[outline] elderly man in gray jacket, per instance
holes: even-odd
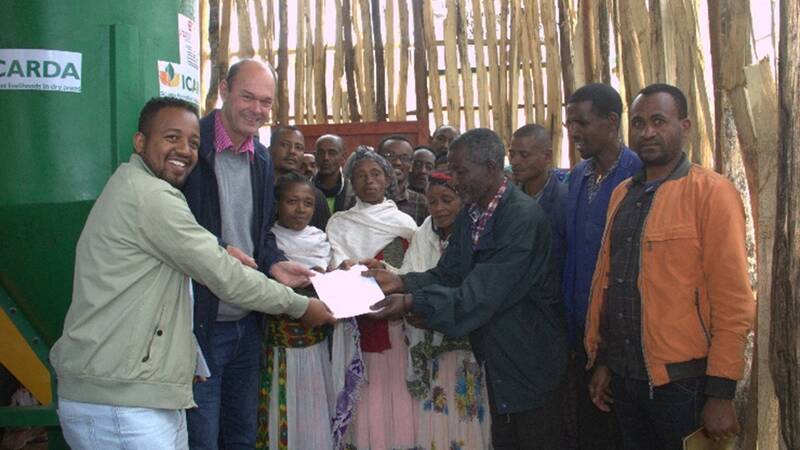
[[[59,418],[67,443],[74,449],[100,448],[107,449],[182,449],[188,447],[184,409],[193,407],[192,382],[198,353],[192,332],[192,306],[189,277],[199,280],[223,300],[254,310],[300,317],[311,327],[335,321],[321,301],[306,298],[237,261],[219,246],[217,239],[196,222],[179,188],[196,163],[199,140],[198,114],[194,106],[178,99],[156,98],[147,103],[140,114],[139,130],[134,137],[135,154],[115,171],[91,211],[77,245],[72,303],[66,317],[63,334],[52,348],[51,361],[57,373],[59,393]]]

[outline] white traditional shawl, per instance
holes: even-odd
[[[329,220],[326,230],[333,253],[333,265],[337,266],[346,259],[357,259],[372,258],[398,237],[408,240],[412,239],[417,227],[412,217],[400,211],[392,200],[385,200],[381,203],[372,205],[357,199],[354,207],[348,210],[335,213]]]
[[[436,266],[442,254],[440,239],[438,235],[433,229],[431,216],[428,216],[415,233],[404,257],[403,264],[399,271],[402,274],[413,272],[424,272]]]
[[[282,250],[288,259],[302,264],[310,268],[319,267],[323,269],[327,269],[331,259],[331,247],[323,231],[313,226],[307,226],[302,230],[298,231],[286,228],[276,223],[271,229],[275,236],[277,247]]]

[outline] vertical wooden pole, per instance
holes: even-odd
[[[311,17],[310,19],[312,0],[302,0],[305,4],[304,9],[304,21],[306,33],[304,71],[305,69],[305,110],[304,114],[305,118],[305,122],[311,124],[315,123],[315,95],[320,95],[315,90],[314,66],[315,54],[315,48],[312,34]],[[324,72],[324,66],[319,69]]]
[[[342,17],[347,19],[342,21],[344,40],[345,62],[345,70],[348,100],[349,117],[351,122],[360,122],[361,118],[359,111],[357,97],[358,96],[355,80],[355,52],[353,46],[352,31],[350,18],[352,17],[352,13],[350,0],[343,0],[342,9]]]
[[[361,25],[360,34],[362,38],[363,53],[363,62],[362,71],[364,88],[363,90],[365,94],[363,98],[362,105],[364,112],[366,121],[375,121],[377,118],[377,112],[375,90],[375,75],[374,46],[373,34],[371,25],[370,0],[360,0],[359,3],[361,14]]]
[[[800,27],[800,0],[780,0],[779,88],[779,141],[777,191],[777,206],[773,263],[771,335],[770,355],[772,372],[780,407],[781,432],[787,447],[791,449],[800,448],[800,347],[800,291],[797,284],[800,279],[800,192],[797,188],[800,174],[800,118],[797,114],[797,107],[800,103],[800,41],[797,34]]]
[[[306,0],[299,0],[296,2],[297,8],[296,21],[296,25],[295,68],[294,105],[293,103],[294,115],[295,124],[305,124],[305,117],[304,113],[305,105],[305,32],[304,19]]]
[[[461,72],[461,78],[463,97],[462,96],[466,130],[474,128],[474,108],[472,70],[468,55],[468,45],[466,31],[467,24],[466,13],[466,0],[458,0],[456,4],[458,14],[457,19],[457,41]]]
[[[399,27],[401,40],[400,45],[400,59],[399,82],[397,87],[395,120],[406,121],[408,79],[409,57],[410,48],[408,7],[405,0],[398,0]],[[427,97],[425,101],[427,105]]]
[[[219,83],[222,78],[218,64],[220,52],[220,0],[209,0],[209,20],[208,27],[209,55],[211,68],[210,71],[210,81],[206,97],[204,111],[207,113],[214,109],[218,96],[218,89]]]
[[[455,0],[447,0],[447,14],[444,21],[445,72],[447,100],[447,115],[449,123],[459,129],[461,122],[460,105],[460,95],[458,87],[459,83],[456,41],[456,33],[458,17]]]
[[[598,2],[597,16],[598,36],[599,74],[599,81],[607,84],[611,84],[610,67],[610,55],[609,32],[609,21],[608,0],[602,0]]]
[[[484,127],[490,127],[489,110],[489,95],[488,76],[486,67],[485,56],[484,30],[483,23],[484,18],[482,12],[480,0],[472,0],[473,23],[474,46],[476,58],[476,63],[477,85],[476,92],[478,96],[479,120],[479,126]]]
[[[374,41],[375,77],[376,83],[375,87],[376,99],[375,108],[376,112],[375,116],[375,120],[382,121],[386,121],[387,114],[386,111],[386,93],[385,82],[386,72],[384,62],[384,49],[381,29],[380,12],[380,4],[379,0],[371,0],[371,16]]]
[[[532,62],[532,47],[536,45],[532,30],[529,24],[531,14],[530,7],[530,2],[522,0],[520,10],[521,17],[520,22],[521,29],[519,30],[520,64],[520,77],[522,78],[523,90],[523,105],[525,116],[525,123],[534,123],[535,119],[534,108],[533,87],[532,73],[535,67]]]
[[[436,126],[443,124],[442,101],[439,77],[437,44],[435,39],[433,17],[431,0],[423,0],[423,7],[424,17],[422,22],[424,27],[426,49],[427,49],[429,85],[430,96],[432,104],[435,123]]]
[[[245,59],[252,58],[255,54],[252,42],[252,31],[250,19],[248,0],[236,0],[238,34],[240,55],[241,59]]]
[[[508,103],[509,107],[507,135],[510,139],[510,135],[517,127],[519,111],[519,96],[520,48],[520,40],[518,35],[521,33],[521,15],[520,0],[511,0],[509,7],[510,18],[509,51],[509,70],[508,74],[509,94]]]
[[[399,93],[395,88],[396,82],[396,76],[395,59],[397,45],[395,41],[395,0],[385,0],[385,20],[386,32],[384,52],[385,70],[387,82],[386,91],[387,111],[389,120],[393,121],[398,120],[397,115],[395,99]],[[401,26],[401,33],[407,34],[407,30],[403,30]],[[405,78],[401,73],[399,78]]]
[[[500,100],[501,126],[499,130],[495,130],[500,136],[504,143],[508,143],[510,139],[508,139],[510,132],[510,117],[512,108],[511,101],[509,97],[509,75],[510,71],[509,64],[510,55],[509,48],[508,29],[510,25],[510,6],[509,2],[501,2],[501,6],[499,16],[499,28],[500,32],[498,42],[500,75],[499,79],[500,87]]]
[[[279,24],[279,44],[278,57],[277,104],[278,118],[277,123],[280,125],[286,125],[289,121],[289,101],[288,78],[288,67],[289,63],[288,56],[288,9],[287,0],[279,0],[278,4]]]
[[[325,77],[326,71],[326,56],[323,31],[323,20],[325,9],[325,0],[316,0],[315,9],[314,63],[312,67],[314,71],[315,114],[315,123],[327,123],[327,106],[326,83]]]
[[[333,79],[332,108],[333,123],[341,123],[345,118],[343,112],[342,76],[344,75],[344,62],[345,58],[342,16],[342,0],[335,0],[336,40],[334,52]]]
[[[493,1],[485,2],[486,14],[486,24],[487,46],[490,75],[491,99],[491,108],[493,129],[499,131],[502,127],[503,102],[500,87],[503,83],[503,78],[500,71],[498,53],[500,50],[497,38],[497,28],[498,28]]]
[[[547,64],[547,123],[542,125],[550,128],[553,146],[553,161],[561,161],[561,145],[563,130],[563,112],[560,70],[561,65],[554,5],[551,0],[542,0],[541,17],[544,28]]]
[[[535,123],[542,124],[546,123],[545,112],[545,108],[546,100],[544,87],[542,66],[543,62],[542,53],[542,42],[540,33],[541,25],[539,0],[527,0],[527,6],[526,17],[528,33],[528,38],[531,45],[531,70],[533,82],[533,98],[535,102],[535,117],[533,120]],[[543,2],[552,0],[540,0]]]
[[[428,123],[429,119],[427,72],[428,71],[425,56],[426,42],[423,20],[424,15],[423,10],[423,5],[421,1],[412,1],[412,11],[414,22],[414,67],[417,121]],[[398,0],[403,4],[406,0]]]

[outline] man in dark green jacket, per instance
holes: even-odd
[[[485,366],[492,418],[492,441],[494,449],[563,449],[560,407],[567,356],[566,324],[562,305],[556,295],[552,277],[548,276],[551,232],[548,220],[539,205],[506,179],[503,170],[504,147],[497,135],[488,129],[474,129],[465,133],[452,143],[448,157],[454,180],[467,205],[458,216],[450,242],[436,268],[423,273],[412,273],[400,276],[378,269],[365,272],[377,280],[388,297],[374,306],[378,318],[396,319],[410,312],[427,326],[452,337],[468,335],[476,357]]]

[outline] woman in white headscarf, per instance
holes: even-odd
[[[361,337],[361,346],[366,364],[367,381],[361,390],[354,422],[348,432],[348,442],[354,449],[390,449],[415,447],[415,425],[414,415],[416,406],[407,389],[405,379],[407,346],[405,342],[403,322],[378,321],[362,316],[358,320]],[[349,178],[356,196],[356,205],[349,210],[335,213],[329,220],[326,231],[332,248],[334,266],[347,260],[379,259],[398,268],[402,263],[403,255],[417,227],[413,219],[399,210],[387,196],[395,182],[392,167],[379,154],[361,146],[350,158],[345,169],[345,175]]]

